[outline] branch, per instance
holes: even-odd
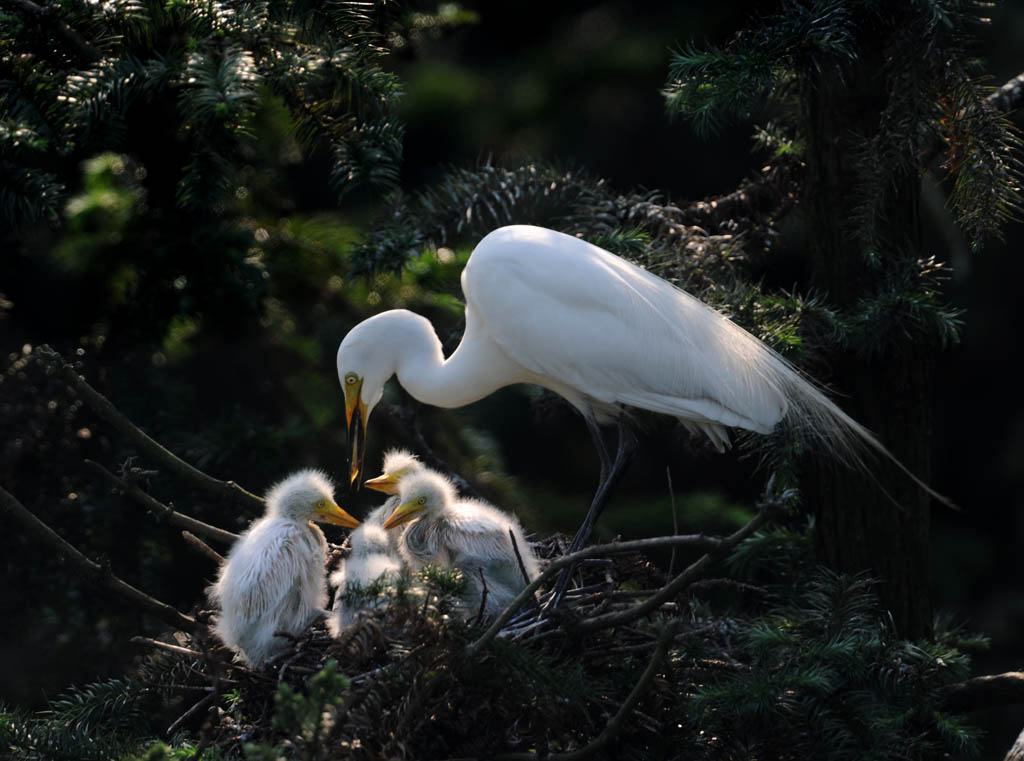
[[[213,561],[215,564],[219,565],[223,563],[225,558],[196,536],[188,531],[182,531],[182,537],[189,546]]]
[[[247,506],[262,505],[263,500],[232,481],[222,481],[209,476],[178,457],[151,438],[129,420],[107,399],[93,388],[80,376],[72,365],[65,362],[61,355],[49,346],[40,346],[37,351],[41,358],[57,368],[62,374],[67,384],[103,419],[131,440],[147,455],[170,471],[221,497],[228,496]]]
[[[588,547],[571,554],[552,560],[540,575],[524,588],[481,636],[466,648],[466,656],[473,657],[489,641],[493,638],[524,603],[532,599],[535,592],[545,583],[556,575],[562,568],[573,565],[584,559],[612,554],[619,554],[665,547],[687,547],[705,549],[712,549],[718,546],[723,540],[701,534],[650,538]]]
[[[1024,73],[1021,73],[1004,84],[989,95],[986,99],[996,110],[1004,114],[1009,114],[1024,105]]]
[[[190,649],[142,636],[133,636],[129,641],[133,643],[163,650],[188,657],[201,658],[202,653]]]
[[[1022,730],[1015,742],[1002,761],[1024,761],[1024,730]]]
[[[182,630],[192,632],[201,628],[195,620],[123,581],[106,568],[90,559],[61,537],[25,507],[10,493],[0,486],[0,505],[43,543],[59,552],[69,560],[92,581],[130,602],[138,608]]]
[[[943,688],[938,695],[939,701],[943,708],[955,713],[960,713],[1004,705],[1024,702],[1024,672],[1007,672],[1000,674],[975,677]]]
[[[719,558],[756,531],[768,520],[770,511],[764,507],[746,524],[737,531],[718,542],[716,546],[689,566],[655,594],[643,601],[627,609],[593,617],[578,622],[572,627],[575,632],[589,632],[630,622],[651,612],[678,594],[705,573],[709,566]]]
[[[679,624],[679,620],[674,620],[663,626],[655,652],[652,655],[644,672],[619,709],[600,734],[592,741],[585,746],[574,751],[561,754],[553,754],[547,758],[559,761],[575,761],[588,758],[598,753],[611,743],[620,731],[658,671],[665,656],[673,640]],[[512,753],[495,755],[496,761],[535,761],[539,757],[533,753]]]
[[[166,520],[173,525],[230,545],[237,540],[238,535],[178,512],[156,499],[136,485],[130,483],[112,473],[99,463],[86,459],[85,464],[108,481],[117,489],[136,500],[160,520]]]
[[[40,6],[30,0],[3,0],[4,4],[15,8],[32,16],[38,20],[50,24],[65,40],[71,44],[82,57],[91,62],[99,61],[102,57],[101,53],[91,45],[76,31],[65,23],[57,14],[53,8]]]

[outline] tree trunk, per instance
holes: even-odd
[[[878,223],[876,252],[884,262],[880,268],[868,264],[868,245],[851,226],[858,175],[858,145],[876,133],[887,96],[881,50],[870,51],[866,41],[859,57],[841,72],[823,71],[808,98],[807,195],[804,205],[810,228],[810,259],[816,286],[827,293],[831,304],[849,315],[861,297],[873,291],[896,257],[920,259],[919,176],[910,169],[889,188],[884,219]],[[929,499],[918,487],[889,463],[880,459],[870,464],[876,481],[852,469],[814,462],[805,488],[816,513],[818,554],[823,563],[840,572],[870,571],[881,580],[879,595],[901,634],[912,639],[929,635],[933,626],[929,588]],[[833,385],[842,395],[838,400],[848,413],[876,434],[885,446],[908,468],[927,483],[930,473],[931,402],[935,360],[933,343],[909,335],[898,344],[889,343],[871,362],[852,349],[838,350],[830,358]]]

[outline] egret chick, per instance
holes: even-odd
[[[347,603],[346,598],[356,591],[352,586],[365,590],[382,577],[389,581],[396,580],[404,568],[398,545],[401,531],[388,532],[383,525],[398,504],[398,487],[403,478],[423,471],[424,467],[417,457],[407,450],[389,450],[384,457],[383,474],[366,482],[366,486],[393,496],[369,513],[358,528],[352,532],[349,538],[351,553],[330,578],[331,585],[337,589],[332,615],[328,619],[328,628],[335,637],[357,620],[358,613],[362,610],[378,608],[383,601],[381,597],[360,599],[359,607]]]
[[[425,471],[402,480],[398,505],[384,524],[389,531],[408,523],[399,541],[399,549],[412,571],[429,564],[459,568],[466,578],[470,591],[466,598],[468,610],[475,613],[486,585],[485,612],[489,615],[499,614],[539,572],[539,562],[526,542],[520,523],[512,516],[480,500],[459,500],[454,486],[449,479],[436,472]],[[513,538],[522,560],[522,568],[513,546]]]
[[[296,472],[271,488],[266,497],[266,514],[252,524],[236,541],[220,569],[217,581],[210,589],[210,597],[219,610],[215,627],[216,634],[245,663],[258,668],[274,654],[287,646],[287,640],[274,634],[280,631],[293,635],[301,633],[322,611],[328,601],[323,571],[326,555],[326,538],[312,520],[324,521],[351,528],[359,527],[359,521],[340,508],[333,500],[333,485],[322,472],[308,469]]]

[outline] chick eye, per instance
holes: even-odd
[[[326,504],[324,500],[321,500],[317,502],[317,508],[324,508]]]
[[[425,505],[427,500],[426,501],[426,497],[421,497],[417,500],[417,504],[421,505]]]

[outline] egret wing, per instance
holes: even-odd
[[[673,285],[616,256],[572,236],[529,226],[513,226],[493,232],[478,245],[464,271],[463,286],[471,315],[510,358],[550,383],[545,384],[573,400],[573,394],[605,404],[627,404],[696,420],[767,432],[786,414],[785,375],[793,373],[777,355],[727,318]]]
[[[473,500],[467,500],[452,506],[438,522],[437,530],[441,533],[443,544],[447,546],[454,558],[468,556],[477,558],[498,559],[510,557],[514,555],[508,532],[509,521],[499,510],[485,503]]]

